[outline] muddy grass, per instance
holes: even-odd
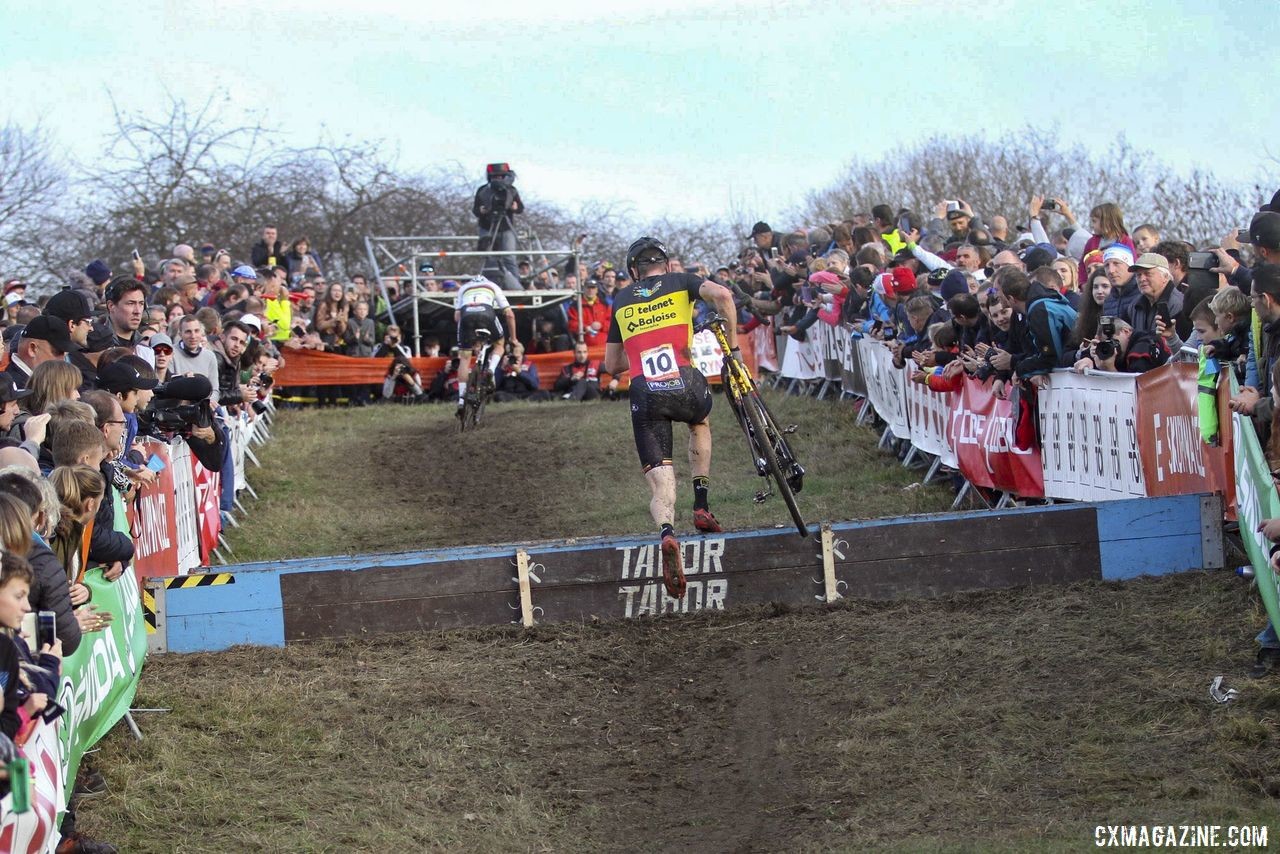
[[[252,504],[252,521],[228,535],[238,562],[286,557],[390,551],[457,545],[652,532],[648,493],[636,457],[627,402],[511,404],[492,407],[480,431],[459,435],[450,406],[384,406],[350,410],[280,412],[275,440],[262,454],[263,468],[248,471],[261,500]],[[855,425],[853,407],[771,394],[770,400],[781,423],[797,425],[794,445],[808,472],[799,500],[802,512],[811,520],[843,520],[936,511],[949,507],[952,492],[943,486],[919,487],[922,472],[905,470],[876,448],[876,433]],[[749,458],[744,439],[724,400],[717,400],[712,412],[713,438],[712,508],[727,529],[767,527],[791,522],[784,505],[776,496],[759,505],[752,500],[761,485]],[[677,527],[691,532],[692,491],[687,462],[687,430],[677,428],[674,445],[679,494]]]
[[[631,622],[440,633],[149,659],[136,705],[173,711],[139,716],[147,740],[139,743],[118,728],[96,756],[112,790],[80,808],[82,829],[131,851],[641,851],[1084,850],[1099,824],[1275,824],[1280,784],[1280,682],[1243,679],[1262,614],[1247,586],[1226,571],[1130,582],[994,592],[901,603],[852,602],[795,612],[765,609]],[[597,496],[572,502],[552,489],[496,497],[537,536],[583,519],[647,531],[629,447],[610,435],[581,452],[585,411],[513,416],[506,427],[540,437],[520,451],[549,478],[584,460],[623,461]],[[873,451],[874,440],[835,413],[833,433],[849,441],[824,457],[849,462],[814,483],[816,499],[889,514],[947,500],[944,490],[902,490],[907,476]],[[305,474],[273,466],[277,448],[305,446],[320,416],[305,413],[283,422],[260,477],[265,488],[318,514],[319,528],[344,524],[327,497],[298,493]],[[439,424],[348,421],[343,436],[361,422],[384,438],[373,445],[408,479],[414,456],[459,440]],[[516,520],[480,513],[466,492],[430,519],[481,542],[515,539]],[[730,496],[752,487],[750,471],[738,486],[725,476],[721,516],[744,526],[752,521]],[[1219,707],[1206,690],[1218,673],[1243,691],[1238,701]],[[857,498],[838,499],[854,476],[866,478]],[[256,533],[246,526],[240,548],[248,551]],[[365,470],[349,449],[352,472]]]

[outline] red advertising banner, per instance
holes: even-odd
[[[995,398],[984,383],[968,377],[954,399],[947,430],[948,439],[955,450],[959,468],[964,476],[976,486],[1010,492],[1026,497],[1043,497],[1044,491],[1041,452],[1038,447],[1025,450],[1017,448],[1014,439],[1014,420],[1010,401]]]
[[[1227,475],[1233,468],[1227,447],[1206,445],[1201,436],[1198,400],[1197,366],[1186,363],[1172,363],[1142,374],[1137,381],[1137,415],[1140,455],[1148,496],[1167,496],[1207,492],[1233,496],[1234,492]],[[1230,445],[1231,429],[1223,429],[1219,431]],[[1230,411],[1220,423],[1229,428]]]
[[[213,550],[216,545],[221,529],[220,506],[220,473],[207,470],[193,455],[191,458],[196,501],[196,512],[201,565],[206,566],[210,565]]]
[[[178,574],[177,517],[178,509],[175,505],[174,479],[168,445],[156,442],[148,442],[144,444],[151,470],[158,469],[156,481],[140,490],[126,509],[130,529],[135,545],[134,564],[139,578],[173,576]]]

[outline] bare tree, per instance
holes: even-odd
[[[51,234],[56,231],[56,217],[62,206],[67,187],[66,167],[55,151],[48,134],[39,126],[27,130],[12,122],[0,127],[0,268],[6,276],[15,275],[38,281],[47,273],[43,261],[48,250]]]
[[[1035,194],[1066,199],[1083,215],[1092,206],[1107,200],[1119,204],[1131,228],[1149,220],[1170,236],[1198,243],[1215,241],[1258,206],[1258,191],[1220,180],[1210,172],[1197,169],[1183,176],[1149,152],[1136,149],[1121,135],[1102,156],[1094,156],[1080,145],[1063,146],[1058,130],[1029,128],[992,139],[977,135],[957,137],[937,136],[874,162],[853,161],[842,178],[833,185],[808,195],[797,214],[807,222],[831,222],[883,203],[927,213],[942,199],[963,199],[985,218],[1001,213],[1012,223],[1026,223],[1029,198]]]

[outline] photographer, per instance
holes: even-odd
[[[406,402],[423,399],[424,393],[420,375],[410,362],[407,355],[400,349],[389,349],[392,360],[382,385],[382,395],[384,399]]]
[[[1075,362],[1074,370],[1082,373],[1088,369],[1111,372],[1142,373],[1164,365],[1170,359],[1170,352],[1163,338],[1153,331],[1135,332],[1130,324],[1123,320],[1105,315],[1099,322],[1097,337],[1088,343],[1088,354]]]
[[[550,392],[541,389],[537,368],[532,362],[525,358],[524,347],[515,341],[512,352],[505,356],[497,372],[495,400],[501,402],[520,400],[539,402],[552,399]]]
[[[176,377],[154,387],[152,398],[146,408],[138,413],[139,436],[150,436],[169,443],[175,438],[182,438],[202,465],[210,471],[222,471],[227,457],[227,438],[222,425],[216,423],[212,404],[209,399],[211,386],[207,378],[201,375]]]
[[[486,169],[487,183],[477,189],[473,204],[473,214],[477,219],[479,241],[477,251],[493,251],[514,252],[517,247],[512,216],[524,213],[524,205],[514,185],[516,174],[506,163],[488,164]],[[482,274],[501,282],[504,290],[522,290],[516,259],[514,254],[487,259]]]

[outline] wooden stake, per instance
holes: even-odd
[[[516,556],[522,623],[524,627],[532,627],[534,623],[529,572],[528,555],[526,549],[518,549]]]
[[[829,522],[822,522],[821,527],[821,538],[824,579],[825,602],[830,603],[835,601],[841,597],[837,590],[837,582],[835,573],[834,536]]]

